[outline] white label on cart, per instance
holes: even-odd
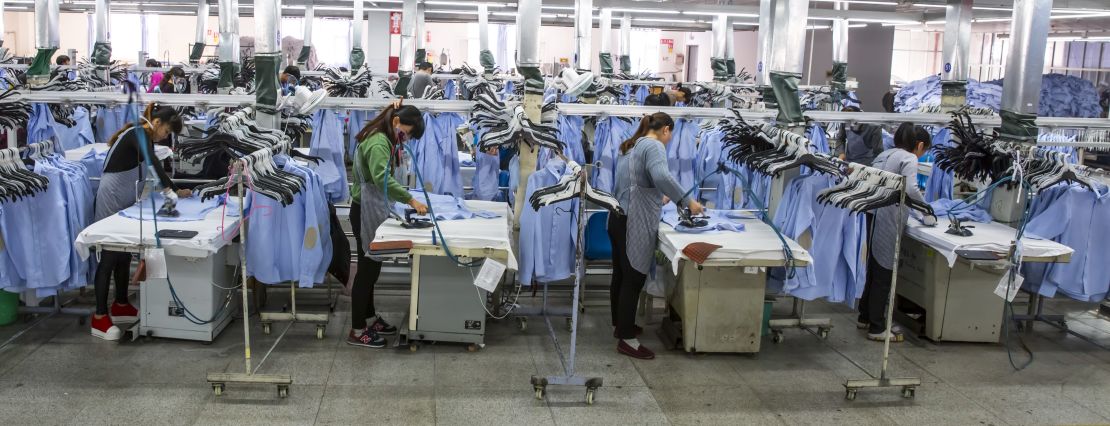
[[[757,267],[745,267],[744,269],[744,273],[747,274],[758,274],[761,268]]]
[[[487,258],[484,262],[474,283],[474,285],[489,292],[493,292],[496,288],[506,270],[506,265],[491,259]]]
[[[994,293],[1010,302],[1012,302],[1021,287],[1024,280],[1023,276],[1019,274],[1014,278],[1012,287],[1008,287],[1010,283],[1010,277],[1011,271],[1008,270],[1003,276],[995,290]]]
[[[146,273],[147,279],[163,279],[167,278],[167,269],[164,249],[160,248],[147,248],[143,255],[146,265]]]

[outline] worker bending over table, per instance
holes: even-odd
[[[891,288],[894,261],[895,241],[898,232],[903,232],[899,226],[899,214],[909,214],[901,212],[902,206],[887,206],[879,209],[874,213],[866,285],[858,306],[859,313],[858,328],[867,328],[869,340],[884,341],[886,336],[886,308]],[[931,138],[926,130],[906,121],[900,125],[895,134],[895,147],[884,151],[875,158],[873,166],[884,171],[899,174],[905,177],[907,197],[924,202],[923,197],[917,186],[918,160],[931,146]],[[891,325],[891,342],[901,342],[904,338],[902,330],[895,325]]]
[[[109,149],[96,196],[93,223],[112,216],[136,203],[136,188],[141,188],[145,172],[143,152],[140,143],[144,144],[149,155],[154,156],[154,143],[165,140],[182,130],[183,121],[173,107],[152,104],[143,112],[142,139],[134,124],[128,123],[108,140]],[[134,322],[138,320],[138,311],[128,300],[128,289],[132,257],[130,253],[105,250],[100,253],[95,280],[96,309],[91,322],[91,335],[108,340],[118,340],[123,333],[113,322]],[[167,198],[191,197],[191,190],[178,188],[162,168],[162,162],[152,158],[153,169]],[[113,276],[115,280],[115,299],[109,310],[107,302],[109,284]]]
[[[653,359],[655,354],[639,342],[637,337],[642,331],[635,323],[637,303],[652,264],[658,241],[658,232],[662,207],[670,198],[680,207],[686,206],[693,214],[701,214],[704,208],[694,199],[685,197],[686,191],[669,172],[665,145],[671,141],[674,122],[670,115],[660,112],[643,117],[637,130],[631,138],[623,142],[620,147],[621,154],[617,164],[615,188],[618,202],[627,215],[613,213],[609,216],[608,231],[612,244],[614,264],[610,291],[611,299],[612,322],[615,327],[614,337],[619,339],[617,349],[619,353],[639,359]]]
[[[402,106],[400,100],[382,111],[357,134],[358,146],[354,161],[356,184],[352,186],[350,216],[357,247],[357,270],[351,292],[351,317],[352,325],[347,341],[350,345],[378,348],[385,348],[386,340],[381,336],[397,334],[397,328],[389,324],[376,312],[373,302],[373,290],[381,271],[382,263],[367,256],[367,244],[374,241],[376,230],[389,217],[390,203],[397,202],[406,203],[420,214],[426,214],[427,206],[417,200],[398,182],[393,178],[392,168],[401,156],[392,156],[408,139],[419,139],[424,134],[424,121],[421,111],[413,106]]]

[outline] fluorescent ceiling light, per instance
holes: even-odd
[[[866,27],[869,25],[867,24],[851,24],[847,26],[849,27],[847,28],[861,28]]]
[[[478,15],[478,11],[474,10],[426,10],[425,13],[444,14],[449,14],[470,15]]]
[[[518,16],[518,12],[494,12],[490,14],[494,16],[516,17]],[[555,14],[541,13],[541,19],[553,19],[559,16]]]
[[[734,22],[733,24],[734,26],[738,25],[751,26],[757,26],[760,24],[757,22]]]
[[[640,18],[636,17],[638,18],[633,18],[634,21],[649,22],[672,23],[681,23],[694,24],[703,23],[695,20],[679,19],[651,18]]]
[[[811,25],[813,26],[808,26],[804,29],[809,30],[821,30],[830,29],[830,27],[829,26],[815,25]]]
[[[816,2],[839,3],[863,4],[876,5],[886,5],[897,6],[898,2],[894,1],[880,0],[811,0]]]
[[[645,9],[623,8],[611,8],[610,10],[613,12],[643,13],[650,13],[661,14],[676,15],[682,13],[676,10],[656,9]]]
[[[568,10],[572,11],[576,8],[572,6],[545,6],[547,5],[541,7],[544,9],[559,10]]]
[[[688,11],[684,11],[680,13],[684,15],[705,16],[719,16],[744,17],[748,17],[757,18],[760,16],[757,14],[741,13],[728,13],[708,12]]]
[[[477,8],[478,4],[471,2],[447,1],[426,1],[425,4],[427,5],[442,6],[456,6]],[[490,7],[502,7],[499,5],[495,4],[491,4]]]
[[[884,24],[901,25],[916,25],[921,23],[917,21],[905,20],[885,20],[881,19],[859,18],[849,18],[848,21],[853,22],[876,23]]]

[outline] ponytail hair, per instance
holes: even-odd
[[[147,106],[143,112],[140,120],[145,123],[143,127],[148,128],[156,118],[170,126],[173,133],[180,133],[184,127],[184,123],[177,110],[171,106],[161,106],[156,103],[152,103]],[[111,147],[128,130],[134,127],[134,122],[128,122],[108,139],[107,144]],[[149,138],[149,129],[145,129],[148,131]]]
[[[393,145],[399,143],[392,128],[392,119],[395,117],[399,118],[400,123],[406,125],[413,126],[413,131],[408,135],[413,139],[418,139],[422,137],[424,132],[424,121],[421,111],[416,107],[409,105],[404,105],[399,108],[390,105],[379,113],[376,117],[369,121],[356,136],[356,140],[360,142],[378,133],[384,134]]]
[[[632,149],[640,138],[645,137],[650,131],[659,131],[665,128],[674,129],[674,120],[668,114],[661,112],[646,115],[641,119],[640,124],[636,131],[630,139],[624,141],[620,146],[621,153],[626,154]]]
[[[914,152],[919,142],[923,142],[927,150],[931,145],[931,139],[927,131],[921,127],[909,122],[903,122],[896,131],[894,137],[895,146],[909,152]]]

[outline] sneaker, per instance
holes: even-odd
[[[360,346],[374,348],[384,348],[387,343],[386,339],[369,329],[364,329],[361,336],[355,336],[354,331],[350,331],[347,341],[347,344],[355,346]]]
[[[638,337],[642,335],[643,331],[643,329],[639,326],[634,326],[634,337]],[[619,339],[616,329],[614,329],[613,333],[613,337]]]
[[[620,340],[618,343],[617,348],[618,353],[638,359],[647,360],[654,359],[655,355],[652,351],[642,344],[637,348],[634,349],[624,342],[624,340]]]
[[[890,341],[894,343],[904,342],[904,337],[903,330],[899,327],[893,326],[891,332]],[[887,334],[885,330],[874,333],[869,332],[867,337],[871,340],[876,341],[882,342],[886,340]]]
[[[122,304],[114,303],[110,307],[110,316],[114,322],[127,323],[139,322],[139,313],[137,309],[129,303]]]
[[[99,320],[94,314],[91,319],[91,334],[96,337],[106,340],[113,341],[118,341],[122,335],[122,331],[116,326],[114,324],[110,316],[106,315],[99,318]]]
[[[858,320],[856,325],[857,329],[864,330],[869,329],[870,327],[870,323],[866,321]]]
[[[379,335],[393,335],[397,334],[398,330],[395,326],[389,324],[380,317],[378,317],[371,325],[370,323],[369,329]]]

